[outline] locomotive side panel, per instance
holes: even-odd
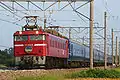
[[[53,35],[49,34],[48,39],[47,43],[48,41],[48,51],[47,56],[55,57],[64,58],[68,58],[68,46],[67,48],[68,44],[67,39],[64,39]]]

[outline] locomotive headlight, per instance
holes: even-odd
[[[40,32],[36,31],[36,35],[37,34]]]
[[[19,30],[19,34],[22,34],[21,30],[20,32]]]
[[[25,52],[30,53],[32,50],[32,46],[26,46],[25,48]]]

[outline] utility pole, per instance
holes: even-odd
[[[119,49],[118,47],[119,51],[119,66],[120,64],[120,41],[119,44]]]
[[[106,29],[106,23],[107,13],[105,11],[104,16],[104,69],[107,69],[107,60],[106,47],[106,31],[107,27]]]
[[[116,35],[116,58],[115,59],[116,61],[115,62],[117,67],[118,63],[118,40]]]
[[[69,40],[71,40],[71,28],[69,28]]]
[[[91,0],[90,3],[90,69],[93,69],[93,26],[94,14],[94,0]]]
[[[113,53],[114,49],[114,40],[113,42],[114,38],[114,33],[112,28],[112,66],[114,63],[114,51]]]
[[[46,19],[44,19],[44,30],[46,27]]]
[[[118,66],[120,62],[120,61],[119,52],[120,54],[119,47],[120,47],[119,42],[118,43],[117,41],[118,49]],[[119,41],[119,39],[117,40]]]

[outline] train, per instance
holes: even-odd
[[[45,31],[41,29],[37,30],[34,30],[18,31],[14,33],[14,47],[15,65],[18,67],[23,68],[29,67],[27,68],[40,67],[50,68],[65,67],[86,67],[90,65],[89,46],[84,45],[68,39],[69,38],[66,38],[54,35]],[[104,65],[104,53],[102,51],[95,49],[93,51],[93,58],[94,66],[97,66]],[[112,62],[112,56],[108,55],[108,59],[107,57],[108,62],[106,63],[111,64]]]
[[[43,29],[37,25],[36,24],[37,20],[37,16],[28,16],[26,17],[27,21],[26,20],[27,24],[22,28],[22,31],[16,31],[13,36],[14,38],[14,52],[15,62],[15,66],[19,68],[63,68],[80,67],[86,67],[90,66],[90,59],[89,50],[89,46],[82,44],[79,43],[68,38],[64,36],[63,36],[54,30],[50,29]],[[104,65],[104,52],[97,49],[93,49],[93,62],[94,66],[100,66]],[[111,55],[107,55],[107,64],[110,65],[112,64],[112,57]],[[31,26],[27,23],[30,22],[30,19],[28,18],[32,18],[32,22],[35,21],[35,24]],[[55,25],[54,27],[56,27]]]

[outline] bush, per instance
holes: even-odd
[[[120,72],[113,70],[104,70],[96,69],[90,70],[92,69],[88,70],[82,71],[79,72],[66,75],[67,78],[120,78]]]

